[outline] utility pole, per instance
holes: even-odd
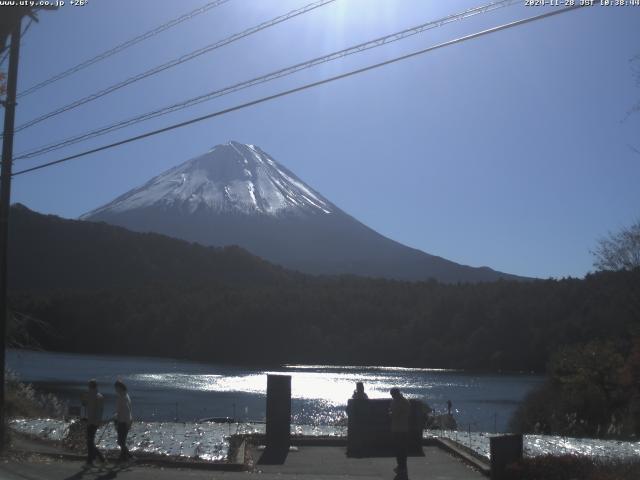
[[[10,209],[14,130],[18,68],[22,18],[29,15],[37,23],[36,10],[57,10],[58,6],[46,5],[37,7],[22,6],[1,8],[3,14],[0,18],[0,47],[4,48],[9,35],[11,39],[9,54],[9,64],[6,97],[4,104],[5,111],[0,174],[0,452],[4,451],[6,446],[7,428],[5,406],[5,370],[6,336],[8,313],[7,296],[7,273],[9,217]]]
[[[10,196],[15,112],[16,102],[18,66],[21,30],[22,12],[19,12],[11,29],[11,39],[6,99],[4,103],[5,109],[0,186],[0,451],[5,451],[7,420],[5,414],[5,352],[7,320],[8,316],[7,293],[8,227],[8,220],[10,208]]]

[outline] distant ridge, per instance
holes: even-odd
[[[155,232],[207,245],[238,245],[269,261],[307,273],[318,274],[352,274],[414,281],[433,279],[445,282],[475,282],[522,278],[483,267],[465,266],[403,245],[379,234],[344,212],[257,146],[232,141],[213,148],[205,154],[185,162],[151,179],[145,184],[118,197],[111,202],[81,216],[82,220],[108,223],[141,232]]]
[[[11,290],[86,290],[141,287],[157,284],[178,285],[182,288],[192,285],[219,284],[242,286],[271,285],[292,281],[301,276],[269,263],[238,247],[214,248],[199,245],[153,233],[138,233],[116,226],[65,219],[56,216],[37,213],[20,204],[14,204],[11,209],[8,285]]]

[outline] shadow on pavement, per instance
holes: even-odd
[[[117,478],[118,474],[122,472],[131,470],[131,464],[117,464],[115,465],[83,466],[81,470],[75,474],[65,479],[66,480],[80,480],[84,479],[99,480],[108,480]]]
[[[289,446],[284,446],[282,447],[267,447],[263,452],[260,458],[257,463],[263,465],[283,465],[285,462],[289,452]]]

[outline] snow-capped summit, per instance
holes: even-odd
[[[192,213],[198,210],[206,210],[223,213],[259,214],[272,215],[331,214],[335,208],[331,203],[300,180],[297,176],[277,162],[257,146],[231,141],[225,144],[215,146],[209,152],[190,160],[155,177],[144,185],[126,193],[108,204],[86,214],[80,218],[85,219],[105,213],[117,213],[136,209],[154,207],[175,207],[184,213]]]
[[[205,245],[219,246],[238,245],[263,258],[287,267],[310,273],[335,274],[346,273],[411,280],[437,279],[446,282],[483,281],[514,277],[485,267],[477,268],[466,266],[408,247],[383,236],[341,210],[256,146],[234,142],[215,146],[203,155],[192,159],[157,176],[145,184],[82,216],[83,220],[100,221],[142,232],[155,232]]]

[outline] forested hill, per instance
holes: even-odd
[[[228,284],[250,285],[294,280],[298,275],[271,264],[237,247],[216,248],[203,246],[153,233],[138,233],[106,224],[64,219],[56,216],[39,214],[17,203],[11,209],[9,278],[8,283],[10,290],[83,289],[142,286],[150,283],[195,284],[206,282],[224,282]]]
[[[628,348],[633,337],[640,333],[640,270],[598,273],[579,279],[449,285],[432,282],[405,282],[354,277],[313,277],[281,270],[239,249],[211,249],[159,236],[134,233],[111,226],[45,217],[21,208],[12,210],[11,268],[14,291],[9,302],[12,310],[46,322],[23,325],[44,348],[63,351],[165,356],[217,362],[265,364],[286,363],[377,364],[493,370],[543,371],[551,353],[566,345],[610,338],[621,352]]]

